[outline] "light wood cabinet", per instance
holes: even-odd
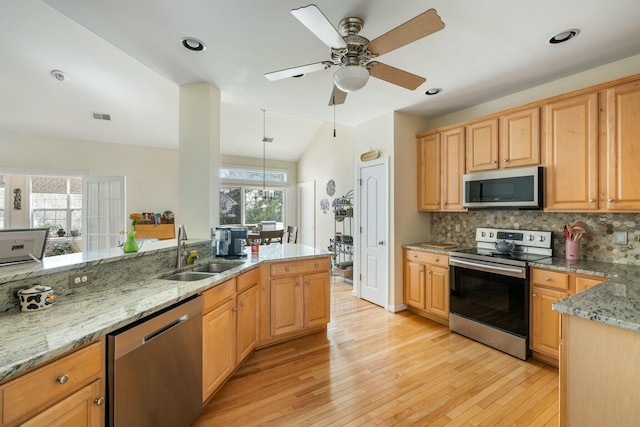
[[[260,269],[256,268],[224,282],[204,292],[203,325],[203,401],[207,400],[229,377],[240,363],[250,355],[257,346],[258,328],[258,310],[260,275]]]
[[[539,165],[541,161],[540,152],[540,109],[536,107],[509,113],[502,116],[470,124],[466,126],[466,173],[473,172]]]
[[[448,324],[449,306],[449,279],[448,256],[432,253],[404,249],[404,287],[405,301],[409,310],[444,324]]]
[[[0,425],[5,426],[25,425],[36,426],[52,425],[89,426],[103,425],[105,401],[104,387],[105,351],[104,338],[80,349],[71,352],[64,356],[10,381],[0,386],[1,417]]]
[[[601,125],[603,129],[601,143],[607,151],[600,156],[604,159],[601,166],[601,184],[600,207],[609,211],[640,211],[640,150],[640,80],[630,83],[616,86],[601,92],[602,109]]]
[[[153,238],[157,238],[159,240],[166,240],[175,238],[175,224],[136,224],[135,228],[136,234],[137,239]]]
[[[601,277],[536,268],[531,268],[530,327],[530,348],[534,352],[534,356],[557,366],[560,352],[560,314],[551,308],[554,303],[575,293],[581,292],[606,280],[606,278]]]
[[[422,211],[465,211],[462,205],[462,177],[465,166],[465,127],[460,127],[433,134],[419,137],[417,141],[418,147],[418,209]]]
[[[564,99],[543,106],[543,116],[544,128],[543,137],[545,172],[545,211],[589,211],[598,209],[598,93],[592,93]]]

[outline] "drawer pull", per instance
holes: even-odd
[[[307,280],[306,282],[305,280],[305,284],[308,285],[311,283]]]
[[[434,261],[435,262],[439,262],[440,261],[439,258],[435,258]]]
[[[315,263],[314,266],[315,268],[319,268],[319,263]]]
[[[290,267],[286,267],[285,270],[285,271],[289,272],[287,271],[290,271]]]
[[[236,307],[232,307],[231,311],[233,312],[237,312],[237,308]]]
[[[56,381],[60,384],[64,384],[68,382],[69,378],[69,375],[66,374],[58,377],[57,377]]]
[[[240,307],[244,307],[245,303],[244,305],[244,302],[242,302],[238,305],[240,305]]]
[[[299,287],[300,286],[300,282],[296,282],[296,286]]]
[[[535,298],[539,297],[538,296],[538,295],[534,293],[531,295]]]
[[[96,399],[95,398],[94,402],[96,406],[101,406],[103,405],[105,401],[104,397],[100,397]]]
[[[551,281],[551,278],[549,277],[545,277],[545,281]]]

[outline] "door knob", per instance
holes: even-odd
[[[379,245],[381,246],[384,245],[384,241],[379,241],[378,244]]]

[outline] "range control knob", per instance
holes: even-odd
[[[481,237],[486,237],[486,232],[483,231],[479,234],[481,234]]]
[[[527,238],[529,241],[533,241],[535,238],[536,237],[532,234],[531,234],[527,236]]]
[[[538,238],[539,241],[542,242],[546,239],[545,238],[543,235],[540,235]]]
[[[490,238],[493,238],[494,237],[494,233],[492,232],[490,232],[489,235]]]

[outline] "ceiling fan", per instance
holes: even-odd
[[[371,41],[359,35],[364,23],[362,19],[355,17],[344,18],[339,24],[339,32],[333,26],[317,6],[312,4],[301,8],[290,10],[292,14],[324,43],[331,49],[330,60],[310,64],[267,73],[265,77],[272,81],[290,77],[296,77],[315,71],[339,67],[334,74],[334,87],[328,105],[344,104],[348,92],[354,92],[365,86],[370,75],[413,91],[427,80],[422,77],[373,60],[374,58],[418,40],[444,28],[444,24],[434,9],[430,9]]]

